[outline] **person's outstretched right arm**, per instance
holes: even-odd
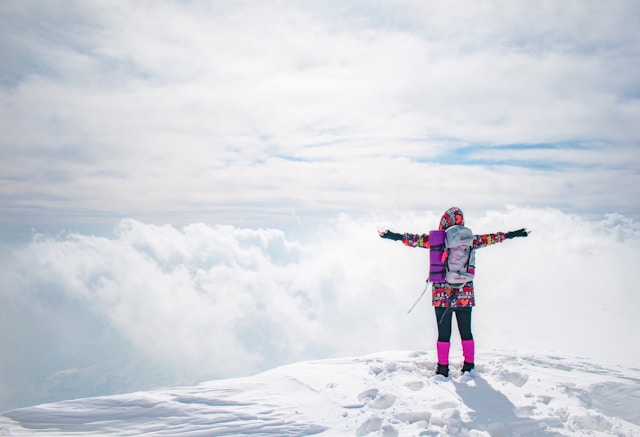
[[[529,231],[523,228],[515,231],[506,232],[506,233],[501,232],[486,234],[474,235],[473,249],[478,249],[486,247],[497,243],[501,243],[509,239],[520,237],[528,237]]]
[[[404,236],[401,234],[396,233],[389,230],[384,230],[386,231],[378,231],[380,237],[383,238],[392,240],[397,241],[403,240]]]

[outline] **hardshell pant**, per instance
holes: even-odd
[[[471,323],[472,307],[450,308],[435,307],[435,313],[438,326],[438,341],[443,342],[450,342],[452,330],[452,317],[454,312],[456,316],[457,324],[461,339],[464,341],[473,339],[471,328]]]

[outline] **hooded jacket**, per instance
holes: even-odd
[[[446,283],[432,283],[432,304],[436,307],[450,307],[455,308],[475,306],[474,285],[472,280],[459,289],[455,289]],[[445,212],[441,218],[439,226],[439,230],[445,230],[450,227],[456,225],[460,225],[464,226],[464,216],[462,210],[456,207],[452,207]],[[497,233],[474,235],[473,248],[478,249],[489,246],[496,243],[502,243],[505,239],[505,235],[502,231]],[[404,233],[402,242],[409,247],[416,247],[429,248],[429,234],[416,234]]]

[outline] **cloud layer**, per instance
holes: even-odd
[[[530,226],[535,234],[479,253],[478,306],[474,321],[480,348],[554,350],[615,361],[640,360],[624,336],[639,330],[633,311],[639,300],[628,290],[638,281],[638,202],[640,154],[639,2],[457,2],[455,6],[422,0],[213,2],[140,1],[125,5],[101,1],[0,1],[0,301],[1,356],[0,406],[250,373],[285,362],[390,349],[429,349],[434,335],[431,309],[425,302],[408,317],[404,314],[422,290],[428,254],[376,238],[377,227],[414,232],[428,231],[451,203],[463,207],[476,233]]]
[[[73,396],[83,396],[251,373],[291,361],[362,354],[382,350],[432,350],[436,336],[433,312],[428,297],[409,315],[405,313],[424,288],[429,252],[376,237],[378,227],[411,232],[426,232],[437,225],[440,211],[358,219],[343,214],[304,240],[293,240],[280,230],[192,224],[180,228],[147,224],[130,219],[123,220],[110,238],[71,233],[54,237],[39,235],[30,243],[3,254],[0,273],[0,347],[4,352],[0,360],[0,408]],[[474,314],[474,332],[479,349],[528,350],[590,357],[610,362],[638,363],[640,355],[628,340],[640,327],[635,311],[640,298],[630,290],[640,279],[634,265],[640,254],[640,224],[617,214],[592,221],[551,209],[510,208],[474,215],[467,212],[467,223],[477,233],[511,230],[526,226],[534,231],[530,238],[513,240],[478,252],[477,304]]]

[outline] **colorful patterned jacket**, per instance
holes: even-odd
[[[475,306],[474,285],[472,280],[460,289],[455,289],[446,283],[432,283],[432,304],[436,307],[448,307],[450,306],[454,308]],[[454,225],[464,225],[464,219],[462,211],[458,208],[454,207],[446,211],[442,217],[440,222],[439,229],[443,230]],[[473,248],[478,249],[486,247],[496,243],[502,243],[505,239],[505,235],[502,231],[497,233],[474,235]],[[418,234],[404,233],[402,236],[402,241],[406,246],[413,247],[429,248],[429,234]]]

